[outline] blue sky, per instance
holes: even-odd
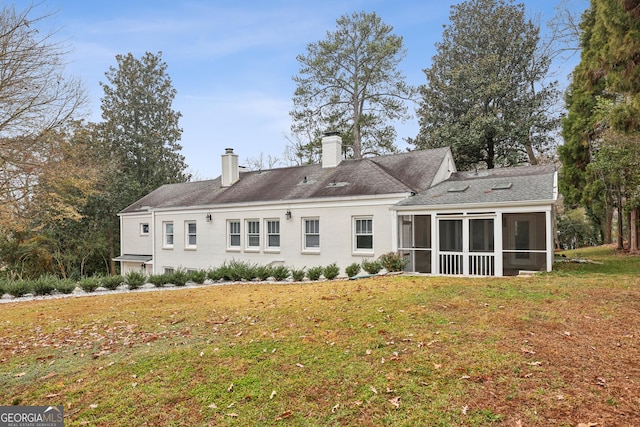
[[[297,55],[304,54],[307,44],[324,39],[327,31],[335,30],[336,19],[343,15],[361,11],[376,12],[384,22],[394,27],[394,33],[403,37],[407,55],[400,65],[409,84],[418,85],[426,82],[422,69],[428,67],[449,15],[451,5],[459,3],[451,0],[335,0],[312,1],[277,0],[262,1],[224,0],[128,0],[46,0],[35,9],[33,16],[49,11],[58,13],[44,23],[49,28],[58,28],[56,38],[65,41],[71,49],[67,72],[83,81],[91,101],[88,120],[100,121],[100,100],[103,95],[99,82],[106,82],[105,73],[110,66],[116,66],[115,55],[130,53],[139,58],[147,51],[154,53],[161,51],[177,94],[173,107],[184,115],[181,119],[183,154],[195,179],[214,178],[220,174],[220,157],[226,147],[233,147],[242,161],[261,154],[281,157],[285,149],[290,126],[289,112],[295,87],[292,78],[298,71]],[[554,8],[561,0],[526,0],[525,4],[528,14],[543,24],[554,14]],[[404,138],[416,136],[418,124],[415,118],[405,123],[396,123],[398,147],[405,148]],[[554,64],[561,85],[566,85],[567,76],[577,61],[576,57]],[[574,0],[573,4],[580,12],[588,6],[588,0]]]

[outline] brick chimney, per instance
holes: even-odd
[[[336,167],[342,161],[342,140],[338,132],[326,132],[322,139],[322,167],[327,168]]]
[[[239,172],[238,155],[233,153],[233,148],[225,148],[225,154],[222,155],[222,168],[221,183],[222,187],[228,187],[232,185],[239,180]]]

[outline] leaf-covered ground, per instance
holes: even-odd
[[[565,264],[552,274],[528,278],[478,279],[399,276],[300,284],[247,284],[6,303],[0,306],[0,405],[64,405],[66,426],[199,425],[324,425],[543,426],[640,426],[640,262],[637,258],[605,256],[602,264]]]

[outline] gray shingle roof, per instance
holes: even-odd
[[[124,209],[121,213],[129,213],[154,208],[173,208],[240,203],[301,200],[316,198],[360,196],[414,192],[419,193],[429,188],[442,162],[449,151],[448,147],[361,159],[345,160],[333,168],[323,168],[318,164],[272,169],[261,171],[241,172],[239,181],[229,187],[222,187],[220,177],[213,180],[164,185]]]
[[[476,175],[474,171],[454,173],[448,180],[438,184],[422,193],[399,202],[396,206],[414,206],[433,205],[437,206],[488,203],[486,204],[531,201],[545,201],[554,200],[554,174],[556,169],[552,166],[546,165],[544,166],[531,166],[485,170],[479,170]]]

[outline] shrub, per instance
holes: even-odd
[[[10,281],[6,284],[5,289],[7,293],[16,297],[21,297],[32,292],[32,282],[23,280],[13,280],[15,281]]]
[[[128,285],[130,290],[137,289],[142,286],[146,283],[146,275],[140,272],[136,271],[129,271],[125,277],[125,281]]]
[[[188,280],[188,276],[187,272],[183,269],[179,268],[169,275],[170,280],[175,286],[179,286],[180,287],[185,286]]]
[[[78,284],[85,292],[94,292],[97,288],[101,286],[101,279],[98,277],[85,277],[80,280]]]
[[[6,279],[0,278],[0,298],[3,294],[4,295],[7,283]]]
[[[271,266],[265,265],[260,265],[262,266],[257,266],[255,272],[256,276],[258,279],[263,281],[269,279],[273,274],[273,269]]]
[[[355,276],[361,271],[361,267],[359,263],[353,263],[346,267],[345,271],[347,275],[349,278],[353,278]]]
[[[75,290],[76,286],[76,282],[70,279],[62,279],[57,281],[56,286],[56,291],[62,294],[70,294]]]
[[[195,271],[192,271],[188,273],[189,279],[191,282],[198,284],[203,284],[207,277],[207,272],[203,270],[199,270]]]
[[[289,277],[290,272],[288,268],[287,267],[283,265],[279,265],[279,266],[272,267],[272,276],[276,281],[280,281],[284,280]]]
[[[380,262],[375,260],[373,261],[363,260],[362,262],[362,266],[363,270],[367,272],[369,274],[378,274],[379,272],[382,268],[382,266]]]
[[[312,267],[307,270],[307,276],[310,280],[315,281],[319,280],[319,279],[323,272],[324,268],[322,266],[318,266],[316,267]]]
[[[340,269],[337,265],[336,263],[332,263],[324,268],[323,273],[324,277],[328,280],[332,280],[336,278],[339,274],[340,273]]]
[[[225,275],[227,280],[235,281],[250,280],[254,280],[257,276],[257,267],[246,262],[233,260],[227,264],[227,270]]]
[[[150,283],[157,287],[161,287],[169,283],[168,279],[169,279],[167,274],[151,274],[148,279],[149,283]]]
[[[384,268],[389,272],[394,272],[403,271],[406,265],[408,260],[399,252],[390,252],[380,256],[379,261]]]
[[[58,279],[57,277],[50,275],[43,275],[37,279],[32,281],[32,290],[35,295],[50,295],[55,290]]]
[[[225,279],[226,270],[226,266],[224,265],[214,269],[210,269],[207,273],[207,278],[215,282],[220,280]]]
[[[107,276],[100,278],[102,285],[103,286],[109,290],[114,290],[124,282],[124,280],[123,276],[119,275],[114,275],[112,276]]]
[[[291,271],[291,275],[294,281],[303,281],[305,276],[305,270],[304,268],[300,269],[291,268],[290,273]]]

